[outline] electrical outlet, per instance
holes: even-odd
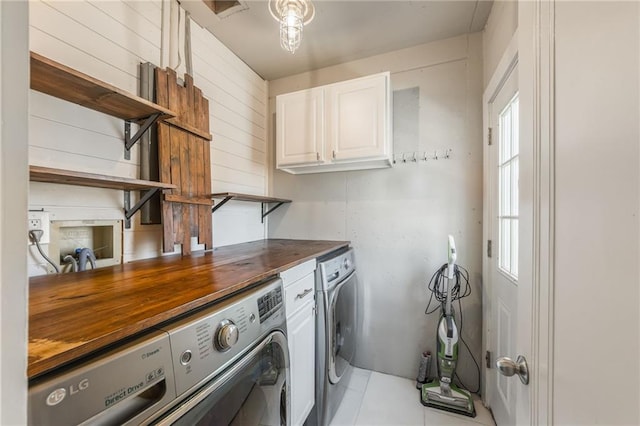
[[[50,244],[50,229],[49,212],[37,211],[28,211],[28,231],[38,229],[43,231],[43,234],[40,240],[40,244]],[[27,236],[29,244],[33,244],[28,236]]]

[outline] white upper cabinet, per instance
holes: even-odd
[[[325,129],[323,125],[324,119],[324,90],[311,89],[280,96],[276,98],[277,140],[277,166],[292,166],[304,164],[317,164],[324,161],[324,141]]]
[[[387,72],[361,78],[282,95],[276,97],[277,121],[277,168],[294,174],[390,167],[392,158],[390,77]]]
[[[329,117],[329,134],[332,148],[331,157],[335,161],[372,158],[384,158],[388,156],[387,147],[388,117],[389,113],[387,92],[388,80],[383,74],[332,85],[327,88],[329,100],[327,106]]]

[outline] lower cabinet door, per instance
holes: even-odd
[[[291,382],[291,417],[293,426],[298,426],[303,424],[315,404],[315,325],[314,302],[310,301],[287,320],[288,338],[288,343],[290,354]]]

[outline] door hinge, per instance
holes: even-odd
[[[491,353],[490,351],[486,351],[485,358],[486,368],[491,368]]]
[[[488,139],[488,145],[492,145],[492,129],[490,126],[488,129],[487,141]]]
[[[487,240],[487,257],[490,258],[492,257],[492,240]]]

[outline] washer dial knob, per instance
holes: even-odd
[[[344,269],[347,270],[351,267],[351,263],[349,259],[347,258],[345,258],[343,264]]]
[[[218,326],[215,336],[214,341],[214,345],[218,351],[223,352],[228,351],[231,347],[237,343],[239,336],[239,332],[238,328],[232,321],[227,319],[222,321]]]

